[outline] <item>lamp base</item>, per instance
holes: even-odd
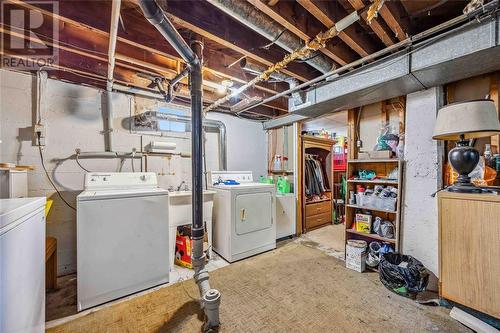
[[[446,190],[450,192],[461,193],[482,193],[483,191],[482,189],[476,186],[472,183],[462,183],[456,182],[447,188]]]

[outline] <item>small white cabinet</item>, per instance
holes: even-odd
[[[295,193],[289,193],[285,194],[276,194],[276,217],[277,221],[276,230],[276,238],[279,239],[285,237],[291,236],[296,234],[296,208]]]
[[[28,196],[27,174],[27,170],[16,170],[5,168],[0,168],[0,198],[4,199],[11,198],[22,198]]]

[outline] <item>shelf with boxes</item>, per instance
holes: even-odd
[[[399,237],[402,200],[403,173],[404,165],[403,160],[393,159],[379,159],[375,160],[347,160],[347,196],[345,229],[346,233],[346,248],[349,240],[365,241],[368,249],[371,242],[377,242],[386,250],[399,251]]]

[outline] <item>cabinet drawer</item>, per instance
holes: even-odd
[[[306,229],[314,228],[314,227],[326,224],[326,223],[330,223],[332,220],[331,212],[325,212],[327,213],[322,213],[317,215],[309,216],[306,217]]]
[[[305,213],[306,217],[320,214],[327,213],[331,212],[331,201],[327,201],[323,202],[311,204],[306,205]]]

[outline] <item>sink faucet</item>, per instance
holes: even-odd
[[[182,187],[183,184],[185,184],[185,180],[184,182],[183,180],[177,188],[177,191],[180,191]]]

